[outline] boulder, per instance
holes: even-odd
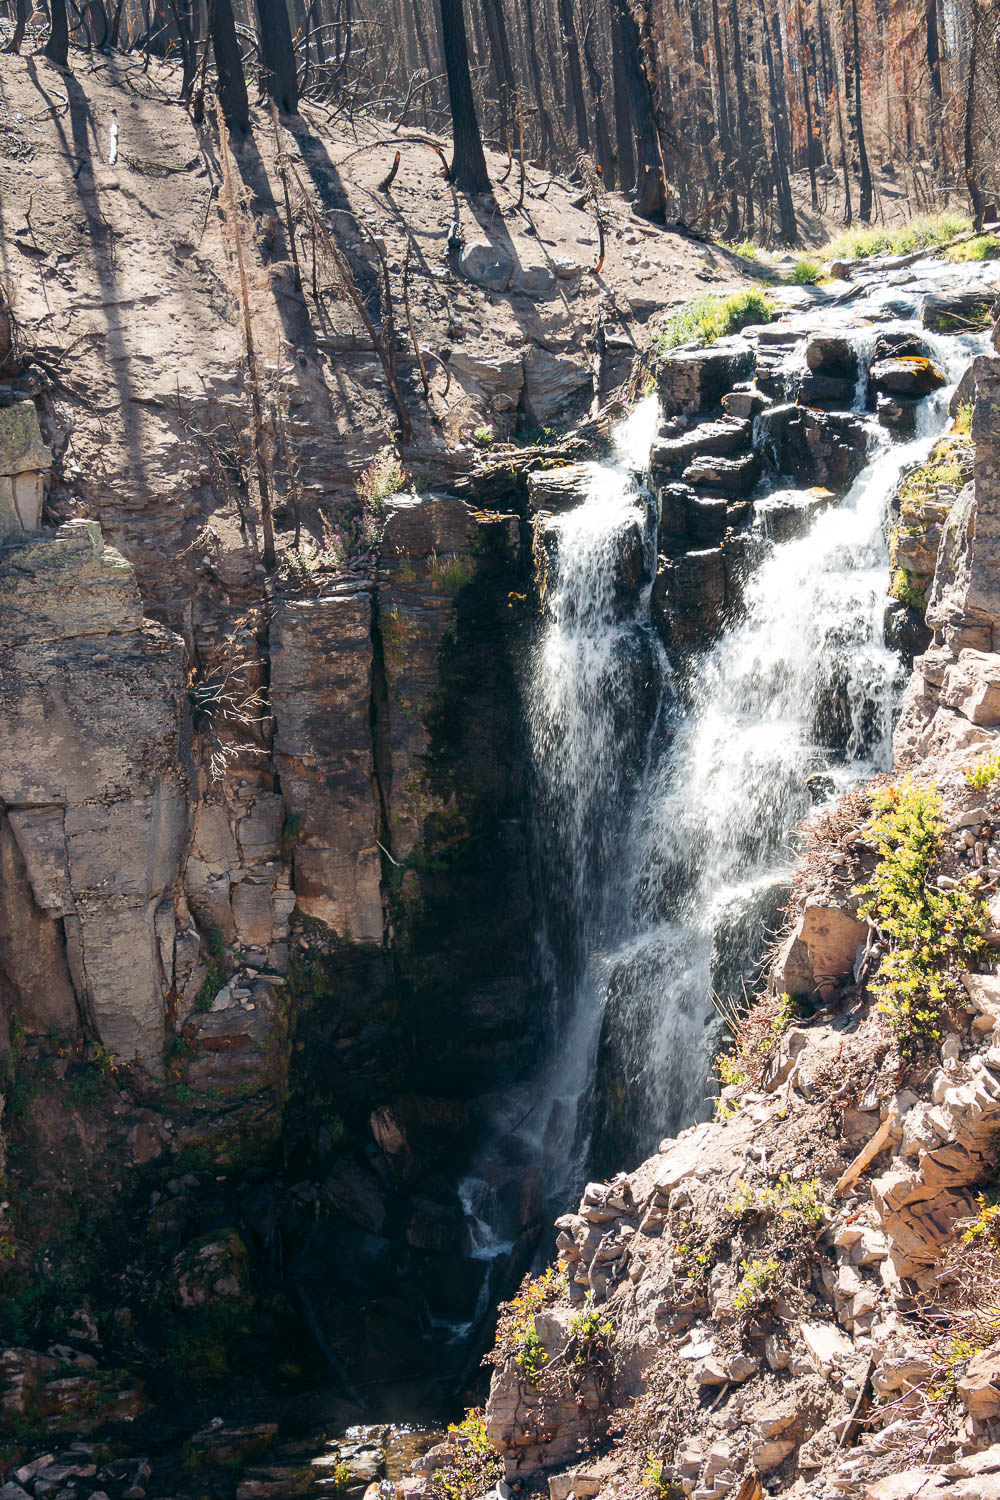
[[[650,474],[654,484],[677,478],[692,461],[705,456],[732,456],[747,448],[751,439],[752,425],[749,420],[728,417],[723,420],[702,423],[679,436],[656,440],[650,452]]]
[[[370,1123],[374,1137],[396,1169],[405,1174],[416,1168],[424,1168],[455,1149],[456,1143],[466,1137],[470,1121],[468,1105],[461,1101],[410,1095],[398,1097],[373,1112]]]
[[[459,273],[468,280],[489,291],[502,292],[507,289],[515,272],[514,258],[504,250],[484,241],[473,241],[466,244],[459,253],[457,264]]]
[[[249,1280],[249,1264],[246,1246],[235,1230],[222,1233],[208,1234],[186,1246],[171,1262],[168,1278],[175,1303],[182,1310],[204,1309],[224,1305],[241,1308],[249,1307],[253,1300]]]
[[[925,297],[921,306],[921,320],[924,326],[938,332],[951,333],[975,331],[987,327],[996,294],[996,287],[977,287],[935,292]]]
[[[974,725],[991,726],[1000,723],[1000,654],[969,649],[960,651],[957,661],[945,670],[940,692],[940,703],[956,710]]]
[[[557,469],[540,470],[528,474],[526,481],[530,509],[534,512],[543,511],[557,512],[571,508],[583,502],[589,494],[592,482],[592,468],[586,463],[567,464]]]
[[[821,334],[810,338],[806,346],[805,359],[810,371],[849,382],[853,385],[857,381],[859,368],[858,352],[848,336]]]
[[[839,907],[809,902],[804,908],[793,931],[782,946],[773,975],[774,984],[783,993],[812,997],[817,991],[825,999],[853,972],[858,950],[867,941],[868,925],[854,914]]]
[[[930,358],[930,349],[925,340],[913,333],[901,331],[885,331],[878,334],[875,339],[872,352],[872,363],[877,363],[884,360],[899,357],[913,357]]]
[[[538,264],[522,267],[517,270],[510,285],[510,290],[534,297],[545,296],[555,287],[556,275],[548,266]]]
[[[946,377],[929,358],[915,356],[898,356],[876,362],[870,369],[870,384],[875,391],[910,397],[923,397],[946,384]]]
[[[824,407],[850,407],[854,399],[856,384],[853,380],[823,374],[809,373],[799,380],[797,401],[802,405]]]
[[[53,453],[42,440],[36,409],[32,401],[22,401],[0,408],[0,540],[19,537],[39,529]]]
[[[881,426],[907,435],[914,433],[916,429],[917,402],[913,398],[880,392],[877,396],[876,407],[877,418]]]
[[[1000,1415],[1000,1349],[994,1348],[977,1355],[969,1361],[964,1374],[958,1381],[957,1388],[959,1396],[970,1415],[979,1421],[990,1421]]]
[[[687,466],[682,475],[683,482],[693,487],[720,490],[729,495],[745,496],[751,492],[760,476],[761,470],[760,461],[756,454],[748,453],[737,457],[716,457],[698,454]]]
[[[593,393],[593,372],[589,361],[576,357],[560,356],[533,345],[523,355],[524,384],[521,405],[529,421],[543,427],[555,420],[565,420],[589,403]]]

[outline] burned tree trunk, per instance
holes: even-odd
[[[632,114],[625,63],[621,21],[618,9],[614,4],[611,8],[612,74],[614,115],[616,135],[618,188],[623,193],[630,193],[635,185],[636,175],[632,125]]]
[[[558,0],[558,12],[566,74],[579,148],[587,153],[590,149],[590,135],[584,91],[579,46],[571,0]]]
[[[209,0],[209,22],[217,73],[217,93],[228,128],[245,131],[249,124],[249,103],[241,53],[237,36],[231,0]]]
[[[636,133],[637,157],[637,184],[633,208],[639,216],[652,220],[664,220],[666,212],[666,192],[663,166],[655,118],[651,85],[645,70],[639,26],[628,0],[614,0],[622,31],[625,70]]]
[[[440,0],[443,51],[447,76],[454,142],[454,149],[451,173],[456,187],[467,193],[489,192],[490,185],[471,82],[463,0]]]
[[[50,34],[44,49],[44,55],[59,67],[68,68],[68,42],[69,38],[66,0],[51,0],[51,25]]]
[[[285,0],[257,0],[264,82],[267,93],[279,108],[288,113],[296,113],[298,106],[298,89],[295,60],[289,15]]]

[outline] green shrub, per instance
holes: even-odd
[[[1000,751],[979,760],[976,764],[965,771],[965,779],[970,787],[979,790],[984,788],[991,784],[1000,773]]]
[[[434,1472],[430,1483],[435,1500],[468,1500],[493,1488],[503,1479],[505,1470],[502,1458],[487,1438],[484,1412],[479,1409],[470,1409],[461,1423],[450,1425],[448,1431],[454,1435],[454,1457],[450,1463]]]
[[[874,817],[868,829],[877,842],[879,858],[871,883],[856,889],[862,900],[861,913],[871,919],[889,945],[870,987],[880,1010],[899,1039],[904,1054],[910,1054],[923,1041],[940,1039],[941,1010],[958,994],[958,972],[982,953],[988,913],[980,897],[962,887],[944,891],[929,885],[929,878],[940,853],[943,828],[940,800],[934,789],[915,787],[908,780],[878,792],[873,799]]]
[[[766,292],[752,288],[725,296],[708,292],[694,299],[668,318],[656,336],[656,342],[661,349],[670,349],[686,343],[706,344],[753,324],[771,322],[774,312]]]

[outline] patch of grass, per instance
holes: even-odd
[[[942,845],[943,825],[940,799],[934,789],[917,787],[909,779],[879,791],[873,799],[874,816],[867,833],[877,844],[879,860],[870,883],[856,889],[862,900],[860,911],[874,923],[888,948],[869,987],[905,1055],[911,1055],[922,1043],[939,1040],[942,1011],[959,993],[958,974],[983,951],[988,911],[978,895],[964,888],[941,890],[928,884]]]
[[[923,614],[926,607],[926,600],[924,592],[915,582],[914,575],[904,568],[898,566],[893,572],[889,590],[891,597]]]
[[[751,288],[726,296],[710,293],[697,297],[668,318],[656,336],[655,342],[662,349],[667,350],[686,343],[707,344],[750,325],[769,323],[775,314],[766,292]]]
[[[808,257],[802,257],[797,259],[787,279],[793,284],[799,285],[814,284],[822,278],[824,273],[822,265],[818,260]]]
[[[943,252],[943,259],[950,262],[959,262],[980,261],[1000,257],[1000,240],[995,234],[984,234],[958,245],[951,246]]]
[[[973,766],[965,770],[965,778],[969,786],[977,790],[983,789],[991,784],[1000,774],[1000,751],[980,760]]]
[[[456,594],[470,582],[474,574],[475,568],[470,558],[457,554],[443,560],[438,558],[437,554],[432,552],[429,562],[429,568],[432,586],[439,591],[450,594]]]
[[[951,431],[953,436],[970,436],[972,420],[974,403],[967,400],[960,405],[954,419]]]
[[[971,221],[965,216],[945,213],[940,215],[915,218],[905,225],[893,227],[860,227],[846,231],[832,239],[820,252],[825,259],[845,260],[862,259],[878,256],[906,254],[945,243],[971,228]]]

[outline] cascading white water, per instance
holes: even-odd
[[[837,791],[890,764],[892,717],[902,678],[901,661],[882,641],[888,579],[884,511],[905,467],[923,457],[946,418],[947,390],[922,404],[918,437],[895,444],[873,422],[871,459],[842,501],[814,518],[805,535],[781,542],[768,539],[765,504],[758,524],[758,564],[747,585],[741,617],[727,629],[677,695],[649,620],[650,569],[629,599],[619,584],[639,551],[650,556],[649,504],[630,472],[643,466],[656,419],[655,401],[643,402],[620,437],[615,465],[593,465],[588,500],[553,523],[544,625],[530,680],[529,712],[538,776],[538,823],[549,902],[547,950],[560,1019],[555,1056],[534,1120],[548,1119],[543,1158],[553,1191],[593,1162],[601,1169],[619,1165],[706,1112],[712,1041],[710,991],[733,992],[749,973],[780,907],[790,864],[789,833],[811,807],[808,779],[818,772]],[[971,348],[920,332],[954,380]],[[770,502],[810,507],[815,498],[802,490],[773,492]]]

